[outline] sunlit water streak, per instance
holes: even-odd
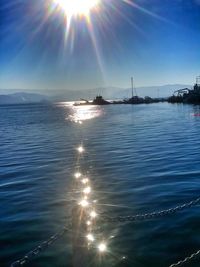
[[[68,112],[66,118],[66,120],[70,120],[69,121],[81,124],[84,122],[82,121],[90,120],[95,118],[101,116],[103,111],[102,110],[100,107],[91,105],[83,105],[77,106],[73,105],[73,101],[72,103],[68,102],[69,103],[59,103],[58,106],[61,107],[66,108]],[[81,131],[81,129],[78,130]],[[81,103],[84,101],[80,102]]]
[[[92,182],[88,175],[84,175],[79,171],[75,172],[74,176],[76,180],[75,190],[76,194],[79,193],[78,197],[80,200],[75,203],[72,209],[72,227],[75,232],[75,236],[73,239],[73,266],[88,265],[88,262],[90,262],[88,255],[95,253],[90,249],[96,249],[101,257],[108,251],[107,247],[107,243],[102,231],[97,233],[97,229],[98,221],[97,221],[100,216],[96,210],[96,202],[98,201],[91,198],[95,195],[91,186]],[[86,151],[82,144],[76,149],[79,155],[76,168],[81,169],[81,161],[83,160],[83,156]],[[76,112],[76,113],[80,113],[82,106],[78,106]],[[86,119],[91,119],[94,117],[92,116],[86,116]],[[86,106],[86,110],[91,110],[89,106]],[[82,115],[82,120],[85,120],[85,119]],[[78,121],[81,125],[82,121]],[[74,122],[77,122],[76,118]],[[83,143],[83,140],[80,141]],[[94,262],[94,259],[91,261]]]
[[[98,200],[95,204],[99,214],[105,212],[112,216],[145,213],[170,208],[199,196],[200,158],[200,143],[199,139],[200,125],[199,117],[190,115],[199,113],[198,106],[160,104],[133,106],[121,106],[93,107],[100,115],[84,120],[79,124],[69,119],[74,113],[74,108],[66,105],[40,105],[22,105],[0,106],[0,119],[1,125],[0,132],[1,142],[0,165],[0,199],[1,203],[0,218],[0,241],[3,248],[0,253],[2,266],[7,266],[12,261],[22,256],[29,250],[58,230],[71,216],[72,205],[79,200],[81,189],[74,194],[74,187],[72,181],[76,180],[75,173],[79,172],[91,179],[92,199]],[[91,266],[104,266],[166,267],[175,261],[181,259],[200,248],[199,216],[198,207],[194,207],[179,214],[147,222],[118,224],[97,223],[98,232],[91,232],[97,238],[106,237],[109,250],[101,259],[93,251]],[[71,235],[70,233],[28,266],[56,266],[71,266],[72,252]],[[76,148],[82,145],[85,150],[77,162],[78,152]],[[191,265],[199,267],[199,260]],[[82,188],[89,186],[81,183]]]

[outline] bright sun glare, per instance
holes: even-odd
[[[54,0],[55,4],[63,10],[66,16],[70,18],[73,16],[81,15],[87,17],[88,17],[91,10],[98,6],[100,0]]]

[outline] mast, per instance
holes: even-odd
[[[131,77],[131,81],[132,91],[132,99],[133,97],[133,77]]]
[[[196,79],[196,83],[199,87],[200,83],[200,76],[197,76]]]
[[[133,97],[133,90],[135,90],[135,96],[137,96],[137,92],[136,89],[133,84],[133,77],[131,77],[131,81],[132,93],[132,99]]]

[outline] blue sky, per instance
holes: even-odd
[[[105,86],[128,87],[130,83],[130,77],[134,75],[136,86],[158,85],[175,83],[192,84],[196,76],[200,74],[200,0],[133,0],[128,4],[121,0],[103,0],[98,10],[91,14],[91,23],[93,30],[93,40],[91,36],[91,30],[84,19],[73,19],[70,28],[71,32],[66,41],[66,19],[63,13],[54,11],[49,12],[53,0],[1,0],[0,17],[0,69],[0,89],[16,89],[31,90],[35,89],[56,90],[62,89],[69,90],[87,89]]]

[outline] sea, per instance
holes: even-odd
[[[180,210],[175,213],[134,221],[121,220],[107,221],[107,217],[135,216],[174,208],[196,199],[200,196],[200,106],[162,103],[134,105],[74,106],[70,103],[49,103],[9,105],[0,105],[0,263],[0,267],[7,267],[47,240],[66,226],[66,231],[55,241],[35,256],[26,258],[26,263],[19,266],[42,267],[167,267],[200,250],[200,218],[199,205]],[[200,256],[186,264],[193,267],[200,266]],[[90,217],[92,210],[95,215]]]

